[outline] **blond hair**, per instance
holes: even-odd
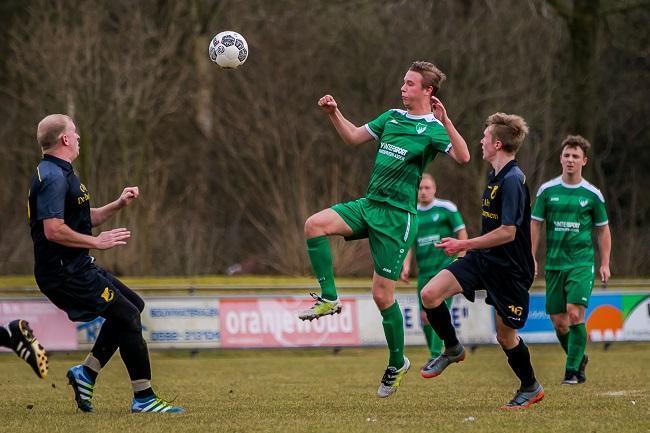
[[[485,126],[490,128],[493,141],[500,141],[503,145],[502,149],[506,152],[511,153],[516,153],[519,149],[528,133],[529,129],[524,119],[520,116],[512,114],[507,114],[498,112],[493,114],[486,119]]]
[[[68,125],[68,122],[72,122],[72,120],[69,116],[61,114],[51,114],[42,119],[37,126],[37,141],[44,151],[49,149],[55,146]]]

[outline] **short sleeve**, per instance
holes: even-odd
[[[525,187],[522,181],[516,176],[507,176],[502,183],[501,202],[501,225],[518,226],[522,224],[525,213]]]
[[[37,207],[37,220],[41,220],[51,218],[57,218],[64,219],[64,214],[65,200],[67,192],[67,182],[63,174],[50,174],[41,181],[36,199]]]
[[[460,230],[465,228],[465,224],[459,211],[455,210],[456,211],[450,212],[450,224],[453,232],[456,232]]]
[[[539,221],[545,221],[546,215],[546,195],[545,191],[538,191],[536,199],[532,209],[531,215],[531,219]]]
[[[391,116],[392,110],[388,110],[373,120],[367,123],[365,127],[370,134],[375,140],[379,140],[379,138],[383,133],[385,124],[389,120]]]
[[[608,224],[608,218],[606,210],[604,201],[598,197],[595,201],[593,212],[593,220],[595,226],[604,226]]]
[[[437,122],[436,121],[434,129],[431,135],[432,142],[433,148],[439,152],[448,153],[451,148],[451,143],[450,138],[446,130],[443,125]]]

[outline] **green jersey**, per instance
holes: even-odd
[[[418,205],[417,209],[418,213],[418,223],[415,247],[415,256],[420,276],[432,276],[438,273],[442,269],[452,262],[454,258],[447,256],[443,250],[435,247],[435,244],[445,237],[453,237],[454,233],[466,227],[463,220],[455,204],[450,201],[444,200],[436,199],[427,206]]]
[[[546,270],[564,270],[582,266],[594,266],[594,252],[592,240],[592,230],[594,226],[603,226],[609,224],[603,195],[598,189],[584,179],[579,184],[571,185],[565,183],[558,177],[543,184],[539,189],[532,211],[531,218],[538,221],[546,221],[546,241],[547,245],[546,262]]]
[[[364,126],[379,143],[366,197],[373,200],[384,202],[412,213],[416,213],[417,194],[422,174],[429,162],[433,160],[437,153],[448,152],[451,148],[450,139],[443,125],[431,113],[424,115],[412,115],[403,110],[391,109]]]

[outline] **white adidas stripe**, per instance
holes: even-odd
[[[83,380],[79,378],[75,378],[76,382],[80,385],[90,389],[93,389],[93,385],[84,381]]]

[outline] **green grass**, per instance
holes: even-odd
[[[220,350],[199,353],[192,357],[188,352],[153,352],[152,357],[155,387],[163,398],[173,398],[189,412],[182,415],[133,415],[129,414],[130,386],[125,369],[118,355],[101,374],[94,399],[98,414],[90,415],[77,412],[70,389],[64,378],[66,370],[83,358],[82,354],[56,354],[51,357],[49,378],[44,381],[36,379],[31,370],[12,354],[0,355],[0,431],[5,432],[231,432],[511,432],[650,432],[650,389],[648,371],[650,344],[616,344],[604,352],[599,344],[589,347],[590,359],[587,384],[571,387],[559,385],[563,369],[563,355],[558,346],[531,346],[532,358],[538,377],[546,388],[546,399],[527,411],[507,412],[496,409],[510,398],[517,384],[500,349],[494,346],[480,348],[459,365],[452,365],[442,377],[426,380],[419,377],[418,368],[427,358],[422,347],[406,348],[414,366],[404,380],[401,390],[389,399],[380,400],[374,396],[387,359],[385,349],[343,349],[338,355],[327,349],[250,351]]]

